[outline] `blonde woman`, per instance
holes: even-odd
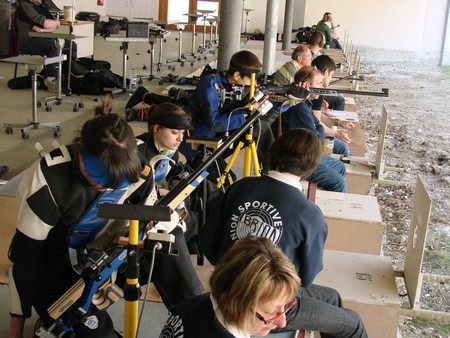
[[[267,238],[255,237],[246,237],[236,242],[222,258],[210,278],[211,292],[195,297],[176,308],[172,315],[167,321],[160,336],[166,338],[173,337],[196,338],[208,337],[223,338],[249,338],[253,336],[265,336],[272,330],[277,328],[281,329],[286,326],[286,314],[296,307],[297,301],[296,294],[300,286],[300,279],[297,274],[294,266],[283,252]]]
[[[338,40],[335,38],[334,31],[335,26],[334,26],[332,17],[331,13],[327,12],[326,12],[323,17],[318,23],[316,29],[316,31],[320,32],[324,34],[326,39],[326,45],[330,48],[342,49],[342,48]]]

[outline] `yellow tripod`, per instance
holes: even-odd
[[[240,141],[237,146],[232,155],[229,162],[226,167],[217,185],[220,188],[227,178],[231,186],[233,183],[233,179],[229,173],[241,149],[245,147],[244,158],[244,165],[243,176],[247,177],[251,176],[251,167],[253,163],[254,176],[261,176],[261,168],[258,159],[255,143],[253,139],[253,127],[251,126],[248,130],[245,136],[245,141]],[[251,77],[249,97],[250,101],[253,98],[255,90],[255,73],[251,73]],[[253,111],[253,105],[251,103],[248,110]]]

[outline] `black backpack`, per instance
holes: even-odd
[[[78,94],[99,95],[104,93],[104,88],[121,88],[123,84],[123,77],[113,73],[110,69],[111,66],[109,62],[101,60],[94,60],[87,58],[81,58],[72,64],[71,81],[71,85],[73,92]]]

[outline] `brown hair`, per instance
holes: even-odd
[[[256,55],[249,51],[244,50],[236,53],[232,56],[230,61],[228,70],[228,74],[232,75],[234,72],[238,71],[242,77],[249,76],[249,73],[254,72],[260,69],[262,65],[260,61]]]
[[[153,104],[148,108],[147,119],[148,132],[153,133],[154,125],[152,125],[150,117],[156,117],[175,116],[179,116],[185,119],[190,122],[191,118],[186,112],[183,107],[169,102],[165,102],[167,103],[162,103],[157,105]]]
[[[322,32],[315,31],[311,36],[309,40],[310,45],[317,45],[321,47],[322,48],[325,44],[325,38]]]
[[[319,21],[318,25],[326,22],[332,21],[332,16],[330,12],[325,12],[323,16],[322,20]]]
[[[278,297],[280,293],[287,289],[289,297],[294,297],[300,286],[300,278],[297,273],[294,266],[283,252],[267,238],[250,236],[236,241],[221,259],[210,278],[211,292],[218,305],[226,323],[233,325],[242,330],[246,330],[251,318],[255,318],[256,306],[260,300],[269,300]]]
[[[294,84],[300,84],[307,81],[311,83],[313,79],[316,74],[320,74],[320,71],[316,70],[314,67],[310,66],[304,66],[298,71],[297,72],[294,77]]]
[[[309,177],[321,160],[322,152],[323,151],[321,142],[318,136],[313,132],[309,130],[301,128],[296,128],[286,132],[275,140],[272,144],[270,148],[269,166],[271,170],[275,170],[282,172],[290,173],[303,178]]]
[[[95,117],[85,122],[80,132],[80,136],[75,139],[76,142],[80,142],[86,151],[102,160],[111,180],[107,186],[111,188],[117,188],[124,180],[128,180],[132,183],[138,182],[142,166],[138,156],[136,141],[132,129],[124,119],[117,114],[112,112],[113,108],[111,97],[102,98],[102,104],[95,108]]]
[[[312,62],[312,66],[319,70],[323,75],[327,69],[330,73],[332,71],[336,71],[336,64],[334,61],[330,56],[326,55],[320,55],[315,58]]]

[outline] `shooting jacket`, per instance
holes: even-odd
[[[244,114],[249,112],[244,108],[245,104],[237,100],[227,99],[221,104],[220,99],[219,90],[224,89],[230,93],[232,86],[228,81],[225,73],[218,73],[216,74],[206,74],[202,76],[197,86],[195,93],[188,103],[188,108],[194,119],[195,129],[192,136],[214,138],[220,133],[224,134],[227,130],[232,131],[239,128],[246,121]],[[230,114],[232,110],[241,107],[242,109],[237,110]]]
[[[74,276],[65,277],[72,264],[69,255],[69,250],[82,248],[100,232],[109,220],[96,217],[97,204],[102,200],[118,204],[122,203],[135,204],[141,203],[153,188],[153,181],[151,171],[142,172],[139,182],[132,184],[125,182],[120,188],[113,190],[99,191],[82,176],[79,166],[79,145],[58,148],[45,155],[42,159],[38,160],[30,167],[19,185],[17,193],[18,208],[17,229],[10,247],[9,258],[14,263],[10,271],[11,303],[10,311],[13,316],[26,318],[31,316],[31,307],[36,306],[39,314],[39,305],[50,301],[43,290],[54,293],[55,300],[62,294],[57,294],[57,287],[66,290],[63,284]],[[54,284],[55,290],[47,290]]]

